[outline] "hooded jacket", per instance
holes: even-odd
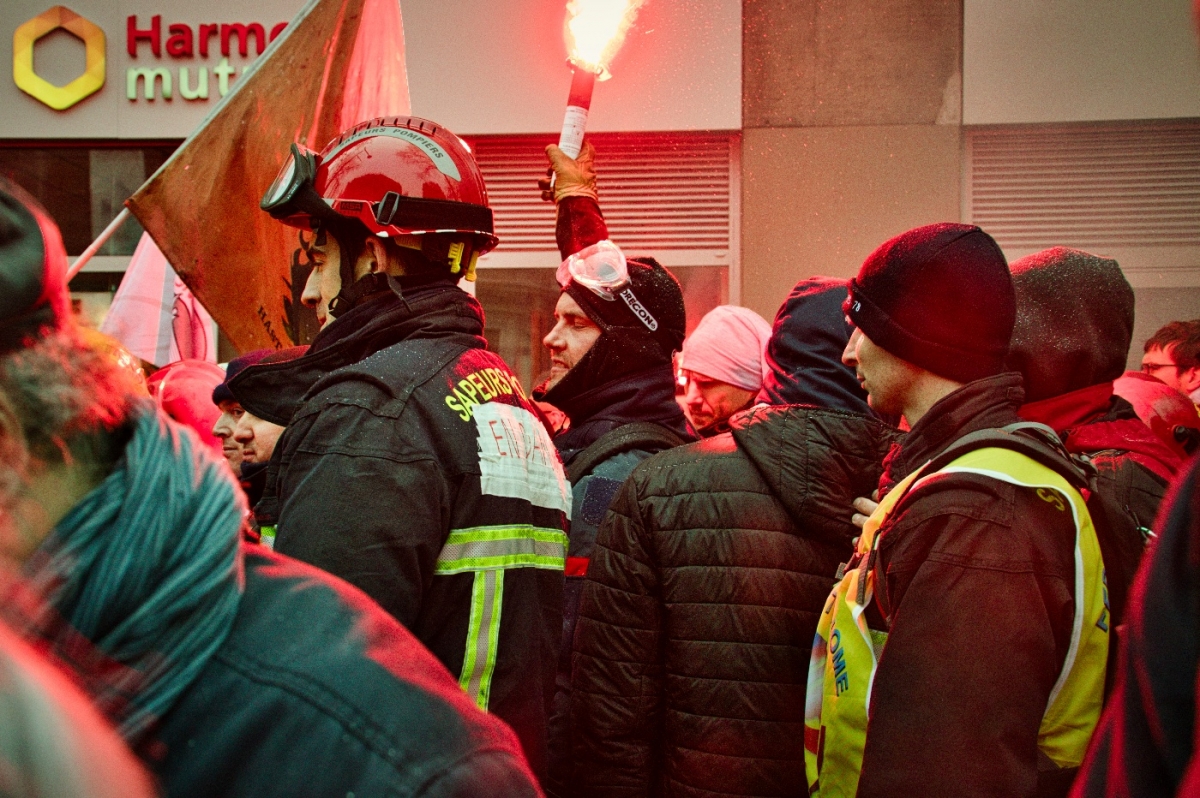
[[[231,389],[250,413],[287,426],[276,447],[258,515],[261,524],[277,519],[276,550],[327,570],[362,589],[427,645],[478,703],[514,727],[536,774],[545,768],[546,723],[560,636],[565,520],[571,506],[567,483],[553,446],[511,371],[482,339],[483,315],[478,303],[447,280],[421,284],[392,278],[389,290],[353,308],[319,334],[307,354],[293,361],[247,368],[231,382]]]
[[[807,357],[829,381],[812,379],[808,370],[774,374],[773,384],[788,383],[788,397],[811,404],[756,408],[732,417],[732,432],[656,455],[640,465],[621,488],[601,529],[584,592],[572,659],[574,754],[573,786],[579,795],[793,795],[804,782],[803,735],[805,682],[816,623],[839,563],[851,554],[851,501],[874,490],[884,454],[897,433],[869,415],[853,373],[838,361],[849,331],[839,344],[812,332],[828,320],[812,306],[825,304],[839,324],[846,283],[821,279],[802,282],[780,313],[773,335],[797,349],[810,342]],[[851,408],[827,400],[831,384]]]
[[[846,411],[793,406],[756,408],[734,417],[732,432],[657,455],[638,467],[618,494],[600,535],[583,596],[573,655],[571,714],[574,738],[574,783],[578,795],[697,795],[788,796],[805,783],[803,745],[805,681],[817,619],[839,563],[849,556],[856,529],[850,522],[852,500],[873,490],[890,434],[881,422]]]
[[[1007,362],[1009,368],[1022,372],[1026,400],[1018,414],[1024,419],[1049,425],[1057,432],[1070,452],[1089,455],[1099,470],[1100,486],[1121,506],[1131,511],[1140,526],[1150,527],[1169,482],[1183,461],[1139,419],[1129,403],[1113,394],[1113,382],[1124,373],[1134,322],[1134,294],[1116,261],[1057,246],[1015,261],[1011,266],[1017,301],[1017,316]]]

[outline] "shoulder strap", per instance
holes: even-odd
[[[674,432],[658,424],[650,422],[634,422],[617,428],[603,435],[582,451],[573,459],[567,469],[569,483],[574,484],[589,473],[599,464],[617,455],[628,451],[639,450],[662,451],[685,443],[684,439]]]
[[[925,473],[931,474],[941,469],[954,460],[972,451],[990,447],[1008,449],[1024,455],[1059,474],[1075,489],[1094,489],[1095,472],[1085,457],[1074,457],[1068,454],[1056,433],[1047,426],[1031,422],[1018,422],[1004,427],[979,430],[964,436],[956,441],[940,454],[933,458],[925,469]]]

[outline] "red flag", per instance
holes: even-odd
[[[312,0],[173,156],[127,203],[178,273],[240,351],[264,347],[282,348],[309,340],[316,331],[315,315],[298,301],[311,267],[300,245],[298,231],[280,224],[259,209],[259,202],[279,170],[293,141],[318,151],[343,130],[373,117],[409,114],[410,108],[399,0]]]

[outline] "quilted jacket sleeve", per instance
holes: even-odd
[[[639,481],[637,473],[619,490],[601,527],[583,591],[573,651],[571,715],[573,727],[574,783],[579,795],[646,795],[655,779],[657,740],[661,726],[662,665],[660,651],[662,628],[659,577],[638,507]]]

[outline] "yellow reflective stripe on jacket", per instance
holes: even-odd
[[[435,565],[435,575],[474,574],[464,655],[459,683],[481,710],[487,710],[497,655],[503,600],[505,571],[514,568],[532,568],[564,571],[568,539],[562,530],[536,527],[526,524],[466,528],[451,531]]]
[[[819,620],[806,697],[805,756],[810,795],[853,797],[856,793],[865,745],[870,696],[878,655],[886,643],[886,634],[868,629],[862,616],[873,595],[873,557],[879,529],[901,498],[924,482],[923,467],[892,489],[866,523],[851,567],[834,587]],[[1102,702],[1108,646],[1108,624],[1103,567],[1095,530],[1082,497],[1059,474],[1025,456],[1009,450],[990,447],[967,453],[937,473],[976,473],[1039,491],[1042,499],[1059,498],[1071,507],[1075,530],[1075,583],[1076,609],[1069,651],[1048,703],[1039,732],[1038,748],[1062,768],[1080,764],[1098,721]]]
[[[487,711],[497,654],[500,619],[503,601],[504,569],[492,569],[476,572],[474,578],[466,647],[459,681],[460,687],[472,697],[480,709]]]
[[[435,574],[453,574],[497,568],[512,568],[529,567],[564,570],[568,538],[562,530],[535,527],[531,525],[477,527],[452,531],[436,562]]]
[[[1067,500],[1075,522],[1074,575],[1075,613],[1071,641],[1062,670],[1052,690],[1039,732],[1038,748],[1060,767],[1075,767],[1081,764],[1101,713],[1109,642],[1109,623],[1103,562],[1095,529],[1082,496],[1053,470],[1013,451],[980,449],[956,459],[943,472],[977,473],[1037,490],[1043,499],[1050,500],[1042,491],[1052,491]]]

